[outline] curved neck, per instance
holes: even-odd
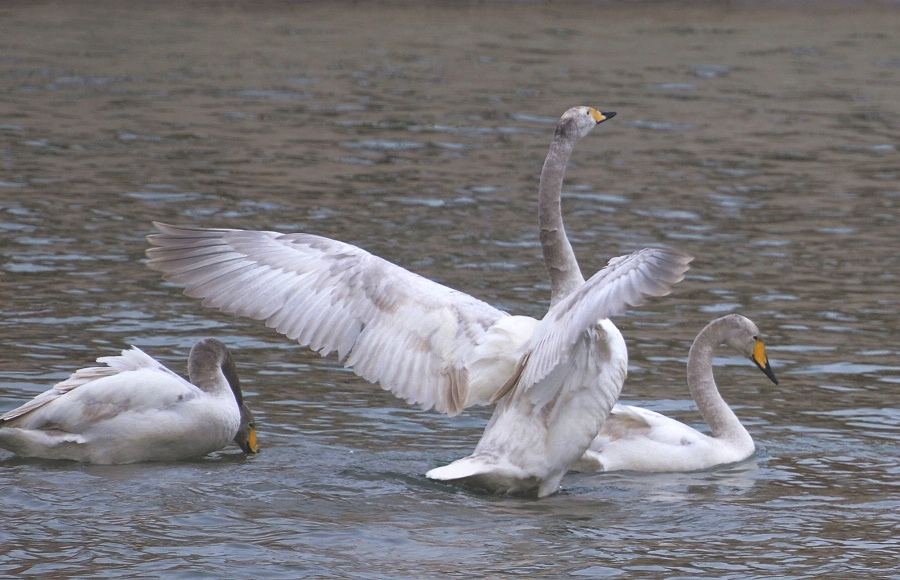
[[[724,340],[724,326],[714,321],[700,332],[691,347],[687,366],[687,378],[690,392],[701,414],[711,429],[713,437],[753,446],[752,439],[735,414],[720,395],[713,376],[713,359],[715,350]]]
[[[562,220],[561,201],[561,191],[565,169],[574,147],[576,139],[567,136],[558,130],[555,135],[541,173],[539,192],[539,211],[540,239],[545,263],[551,282],[551,307],[583,284],[584,280],[571,245],[566,235]]]
[[[236,367],[229,352],[225,352],[223,361],[212,351],[197,351],[192,353],[188,363],[188,371],[190,382],[202,390],[212,394],[219,394],[225,392],[232,392],[239,408],[243,403]]]

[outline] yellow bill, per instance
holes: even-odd
[[[257,441],[257,434],[255,428],[251,428],[247,443],[247,447],[250,451],[250,452],[254,454],[258,453],[259,449]]]
[[[597,124],[602,122],[615,116],[617,114],[614,112],[601,112],[596,109],[591,107],[589,111],[591,115]]]
[[[757,366],[773,383],[777,385],[778,381],[768,362],[765,346],[761,340],[757,339],[753,352],[750,358]]]

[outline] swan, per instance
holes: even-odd
[[[349,244],[310,234],[178,226],[154,222],[157,233],[149,234],[148,267],[161,272],[165,280],[184,287],[185,295],[203,299],[202,305],[265,322],[267,326],[324,356],[333,353],[358,375],[410,402],[452,416],[473,405],[500,403],[490,424],[491,439],[516,439],[515,431],[544,422],[538,437],[549,446],[542,452],[535,446],[520,463],[523,484],[514,478],[496,478],[498,492],[537,489],[542,496],[553,492],[563,474],[584,451],[619,394],[627,365],[624,341],[608,318],[642,302],[645,296],[664,296],[686,271],[691,257],[673,251],[649,248],[614,260],[585,283],[563,229],[559,207],[563,172],[576,142],[615,113],[603,113],[591,107],[574,107],[561,116],[540,178],[539,205],[542,247],[551,278],[565,280],[575,276],[577,289],[565,296],[551,296],[551,308],[542,320],[507,314],[478,299],[415,274]],[[578,403],[597,410],[579,429],[579,436],[567,439],[557,434]],[[428,477],[443,478],[441,472],[431,472]]]
[[[638,407],[617,404],[583,456],[572,468],[577,471],[604,471],[627,470],[651,472],[690,471],[707,469],[714,466],[742,461],[754,454],[755,446],[750,435],[720,395],[713,377],[712,363],[715,349],[724,343],[747,357],[774,383],[778,381],[768,362],[764,343],[760,340],[757,326],[745,316],[733,314],[713,320],[697,336],[690,350],[687,366],[687,379],[690,392],[699,410],[711,429],[711,437],[682,423],[655,412]]]
[[[719,395],[712,377],[711,347],[701,349],[698,345],[694,368],[699,369],[692,375],[689,361],[689,383],[692,393],[706,386],[712,386],[695,398],[704,416],[713,428],[713,437],[706,436],[676,421],[649,410],[618,404],[614,405],[600,431],[573,468],[578,471],[606,471],[626,469],[644,471],[676,471],[704,469],[715,465],[740,461],[752,455],[755,449],[752,439]],[[564,171],[575,142],[558,129],[541,174],[539,207],[541,245],[551,284],[551,304],[558,303],[584,284],[584,279],[562,223],[560,193]],[[759,332],[749,319],[736,315],[715,321],[700,333],[695,344],[712,339],[716,346],[724,341],[748,355],[774,383],[778,382],[767,361],[763,343],[755,339]],[[721,326],[726,337],[717,339],[713,333]]]
[[[608,318],[623,311],[627,305],[639,305],[639,289],[659,285],[660,292],[681,278],[689,260],[685,255],[665,251],[645,249],[628,256],[613,258],[606,267],[550,309],[521,350],[520,363],[508,381],[491,399],[498,404],[473,453],[448,465],[430,470],[425,476],[431,479],[458,482],[496,493],[514,494],[536,492],[539,498],[555,492],[563,476],[582,455],[598,432],[619,395],[627,372],[627,349],[622,335]],[[651,259],[659,276],[652,279],[642,267]]]
[[[101,464],[120,464],[144,461],[176,460],[202,456],[225,447],[233,440],[248,454],[258,451],[253,415],[243,400],[233,360],[225,345],[214,339],[205,339],[194,345],[188,358],[190,383],[136,347],[122,351],[120,356],[99,357],[96,361],[106,366],[80,369],[69,377],[25,404],[0,416],[0,446],[21,456],[70,460]]]

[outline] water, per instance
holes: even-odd
[[[96,358],[134,343],[181,373],[193,342],[214,335],[232,348],[260,428],[261,455],[247,460],[233,449],[191,462],[105,467],[0,457],[0,574],[8,576],[361,578],[526,576],[747,578],[899,577],[900,477],[897,222],[900,203],[900,23],[895,5],[853,3],[692,5],[490,3],[419,7],[340,4],[48,3],[2,5],[0,170],[0,410],[17,406]],[[619,113],[578,145],[566,178],[566,224],[585,272],[592,273],[609,258],[648,245],[673,246],[697,256],[688,277],[672,294],[616,320],[630,345],[631,367],[623,398],[701,427],[685,386],[683,365],[694,334],[712,318],[737,310],[753,319],[764,334],[780,385],[775,387],[747,362],[724,352],[716,369],[722,391],[758,442],[758,455],[738,465],[693,474],[569,474],[558,494],[542,501],[486,496],[427,481],[424,472],[471,452],[490,413],[481,408],[454,419],[422,412],[255,323],[206,310],[142,265],[151,221],[317,233],[356,244],[403,266],[515,313],[541,316],[549,294],[535,229],[537,179],[556,118],[575,103]]]

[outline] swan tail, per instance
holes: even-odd
[[[426,477],[433,480],[450,481],[464,479],[483,474],[488,473],[494,470],[496,466],[488,464],[476,457],[467,457],[455,461],[445,466],[436,468],[431,470],[426,473]]]
[[[538,492],[539,498],[554,492],[558,484],[558,477],[553,481],[544,481],[532,474],[527,473],[520,468],[507,462],[488,461],[485,457],[469,456],[442,467],[433,469],[426,473],[426,477],[433,480],[446,481],[452,481],[464,486],[482,490],[497,494],[513,494]]]

